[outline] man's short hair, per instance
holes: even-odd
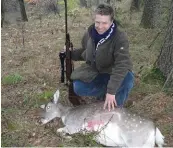
[[[114,10],[113,9],[110,5],[106,4],[99,4],[95,11],[95,14],[105,15],[109,15],[112,21],[113,19],[114,21]]]

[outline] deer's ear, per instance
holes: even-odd
[[[57,104],[59,97],[59,90],[57,90],[54,95],[53,102],[55,104]]]
[[[45,108],[45,104],[44,104],[39,107],[43,109]]]

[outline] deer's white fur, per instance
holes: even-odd
[[[103,103],[98,103],[86,105],[75,107],[66,107],[59,103],[58,104],[59,95],[59,91],[58,89],[54,95],[53,101],[48,103],[47,105],[43,105],[42,108],[44,108],[43,118],[41,120],[42,123],[45,124],[56,117],[61,118],[65,126],[65,127],[57,129],[57,132],[62,133],[67,133],[72,134],[80,132],[82,133],[95,131],[99,133],[93,138],[99,143],[108,146],[113,146],[134,147],[154,147],[156,143],[160,147],[162,147],[164,143],[164,137],[161,133],[159,129],[155,127],[152,121],[142,118],[139,116],[132,114],[125,109],[121,109],[117,108],[113,111],[109,112],[103,109]]]

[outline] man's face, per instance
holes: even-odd
[[[113,20],[112,22],[109,15],[104,15],[96,14],[95,17],[95,28],[99,34],[102,34],[108,30],[112,24]]]

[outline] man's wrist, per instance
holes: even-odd
[[[115,96],[115,94],[112,94],[107,92],[106,94],[110,95]]]

